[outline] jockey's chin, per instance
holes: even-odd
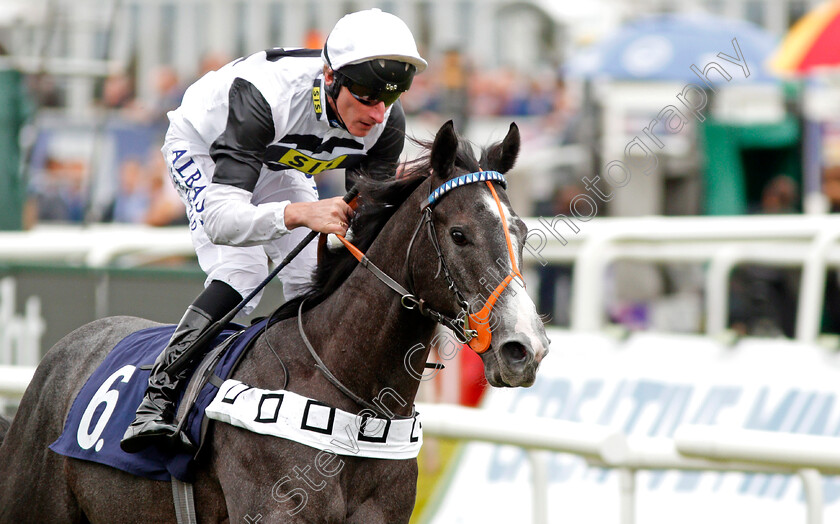
[[[359,137],[363,137],[367,135],[371,130],[373,128],[373,124],[370,124],[362,122],[355,122],[349,123],[345,122],[349,133],[354,136]]]

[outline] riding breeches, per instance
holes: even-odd
[[[191,231],[191,238],[201,267],[207,275],[205,286],[213,280],[226,282],[244,297],[251,293],[270,272],[270,263],[277,264],[310,232],[307,228],[296,228],[285,235],[262,245],[244,247],[213,244],[203,228],[202,212],[204,207],[204,193],[212,180],[215,167],[207,146],[185,137],[190,132],[179,132],[178,126],[170,126],[162,151],[169,170],[171,179],[185,205]],[[268,202],[305,202],[318,200],[318,193],[314,179],[294,170],[272,171],[263,166],[257,184],[252,193],[251,203],[255,205]],[[311,280],[311,274],[316,262],[316,243],[312,242],[280,272],[279,277],[283,285],[284,298],[287,300],[301,293]],[[261,297],[260,291],[243,310],[247,315],[256,307]]]

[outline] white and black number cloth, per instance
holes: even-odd
[[[239,381],[229,379],[224,382],[210,405],[204,411],[209,418],[231,424],[257,433],[285,438],[324,451],[328,451],[341,455],[386,459],[411,459],[417,456],[422,445],[422,426],[417,416],[407,419],[386,419],[361,416],[330,407],[322,403],[285,390],[273,391],[254,388]]]

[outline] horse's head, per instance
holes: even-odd
[[[469,143],[456,137],[452,123],[448,122],[437,133],[430,154],[432,195],[425,203],[426,229],[436,242],[428,241],[430,252],[439,257],[439,263],[412,264],[413,281],[417,284],[414,291],[445,313],[467,321],[457,334],[482,356],[487,381],[494,387],[531,386],[539,364],[548,351],[549,341],[534,304],[526,292],[521,274],[522,254],[527,228],[512,208],[505,192],[504,174],[513,167],[520,148],[519,129],[513,124],[504,140],[484,150],[480,161],[474,160]],[[495,181],[473,182],[472,174]],[[420,289],[421,281],[427,283],[430,289]]]

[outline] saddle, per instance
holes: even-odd
[[[147,385],[151,366],[174,332],[175,326],[171,325],[145,329],[132,334],[120,341],[88,379],[75,398],[69,412],[61,435],[49,448],[64,456],[101,463],[141,477],[168,481],[172,477],[185,482],[192,482],[197,457],[201,454],[209,423],[204,414],[205,408],[210,404],[224,380],[231,375],[242,357],[256,338],[267,326],[269,319],[264,319],[247,328],[232,323],[212,342],[212,348],[193,371],[179,401],[177,418],[182,428],[198,447],[194,454],[167,452],[155,447],[150,447],[138,453],[129,454],[122,451],[119,442],[141,401]]]

